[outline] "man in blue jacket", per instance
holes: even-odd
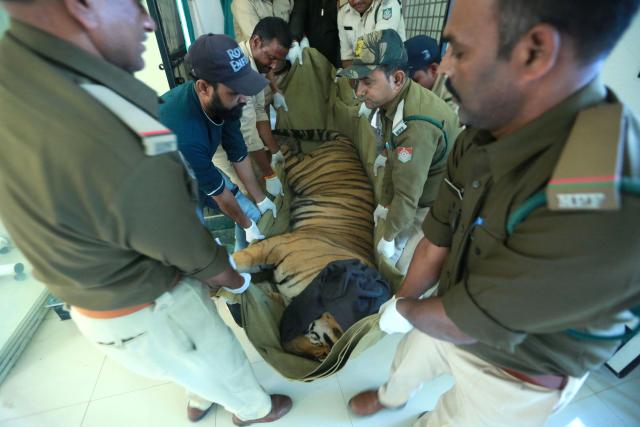
[[[185,59],[192,81],[176,87],[163,95],[159,111],[160,117],[164,124],[177,134],[179,149],[193,170],[198,182],[201,205],[220,210],[233,219],[237,225],[236,248],[244,247],[247,243],[264,238],[255,223],[268,209],[276,216],[276,206],[264,193],[255,178],[240,129],[240,119],[246,98],[262,91],[267,83],[266,79],[252,70],[248,60],[236,42],[225,35],[206,34],[197,39],[190,47]],[[221,143],[238,176],[256,205],[238,190],[237,186],[212,163],[213,154]]]

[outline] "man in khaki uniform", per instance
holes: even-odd
[[[439,72],[439,65],[441,61],[440,47],[434,38],[424,35],[420,35],[411,38],[404,42],[408,55],[408,69],[410,78],[442,99],[457,113],[459,108],[453,99],[453,95],[447,90],[446,85],[447,78],[446,74]]]
[[[237,42],[248,40],[251,36],[254,29],[260,20],[267,17],[277,17],[282,19],[286,22],[289,22],[291,12],[293,8],[293,0],[234,0],[232,4],[232,11],[234,19],[234,28]]]
[[[266,110],[264,89],[254,96],[248,97],[240,119],[242,135],[250,156],[257,166],[265,183],[267,191],[275,197],[283,193],[282,184],[273,169],[275,165],[284,161],[284,157],[272,134],[269,117]],[[254,30],[250,39],[239,43],[241,48],[253,69],[263,74],[275,69],[287,54],[292,42],[292,36],[287,24],[280,18],[268,17],[261,20]],[[232,181],[239,182],[228,160],[223,148],[219,147],[214,156],[214,164],[230,176]],[[267,149],[271,154],[271,162],[267,155]]]
[[[13,20],[0,43],[0,104],[2,152],[0,164],[0,217],[21,251],[34,266],[34,274],[55,295],[70,305],[72,317],[82,334],[113,359],[141,375],[175,382],[186,388],[193,398],[217,402],[233,412],[236,422],[277,420],[292,406],[287,396],[266,394],[257,381],[239,343],[219,315],[208,294],[223,285],[232,293],[241,293],[250,286],[250,277],[238,274],[230,267],[226,251],[215,243],[197,216],[197,185],[178,154],[175,136],[156,117],[158,95],[133,77],[132,73],[143,68],[142,53],[145,34],[156,27],[139,1],[71,2],[37,0],[27,2],[1,1]],[[238,80],[264,85],[264,79],[247,67],[238,73]],[[193,422],[203,417],[212,405],[188,405],[188,416]]]
[[[422,384],[448,372],[453,375],[456,384],[415,424],[419,426],[543,426],[550,414],[571,402],[589,372],[599,368],[618,348],[631,312],[640,307],[640,226],[640,195],[622,192],[637,186],[640,168],[635,155],[640,148],[640,123],[604,86],[599,77],[603,62],[638,11],[639,0],[598,1],[457,0],[444,33],[453,50],[442,63],[460,107],[460,120],[469,126],[458,139],[448,161],[445,179],[424,224],[425,237],[416,251],[407,276],[396,296],[381,308],[380,328],[388,333],[409,331],[398,347],[388,381],[378,389],[359,393],[350,402],[351,409],[362,416],[404,405]],[[418,299],[438,282],[438,297]],[[611,177],[604,176],[600,168],[608,157]],[[590,26],[596,16],[599,32]],[[592,155],[594,149],[608,155]],[[565,194],[552,197],[560,188]],[[611,203],[605,208],[596,201]]]
[[[340,43],[340,52],[343,68],[347,68],[351,63],[355,56],[356,41],[366,34],[385,29],[393,29],[399,34],[403,41],[405,40],[405,27],[400,0],[350,0],[341,6],[338,12],[338,27]]]
[[[458,132],[457,117],[445,103],[431,92],[410,80],[404,70],[407,63],[407,54],[400,36],[393,30],[383,30],[368,34],[358,40],[355,58],[351,67],[341,71],[340,75],[358,80],[356,95],[364,99],[366,107],[374,110],[371,121],[384,148],[374,165],[374,176],[383,171],[384,175],[381,200],[373,215],[375,223],[385,219],[383,237],[376,245],[378,252],[397,266],[400,271],[406,271],[416,246],[422,237],[421,225],[428,209],[432,205],[443,177],[447,158]]]

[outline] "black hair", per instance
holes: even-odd
[[[524,34],[536,25],[544,23],[556,28],[561,34],[571,39],[575,49],[577,59],[582,63],[587,64],[608,54],[613,48],[630,24],[639,7],[640,0],[496,0],[495,4],[496,12],[499,18],[499,33],[500,39],[499,54],[500,58],[509,58],[514,47]]]
[[[252,36],[259,36],[262,41],[267,44],[274,40],[280,45],[289,50],[293,42],[293,37],[288,24],[283,19],[275,17],[267,17],[260,20],[253,31]]]

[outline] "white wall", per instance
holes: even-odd
[[[604,68],[603,76],[605,83],[613,89],[616,93],[631,109],[640,118],[640,78],[638,77],[640,73],[640,13],[636,18],[627,32],[616,47],[607,61]]]
[[[167,80],[164,70],[160,70],[158,65],[163,64],[155,34],[153,33],[148,33],[145,45],[146,50],[143,55],[145,65],[144,69],[136,73],[135,72],[135,77],[142,81],[156,91],[159,96],[169,90],[169,86]]]

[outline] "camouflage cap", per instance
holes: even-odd
[[[401,67],[407,65],[408,57],[403,41],[397,32],[391,29],[385,29],[367,34],[357,39],[355,50],[355,57],[350,67],[339,71],[337,75],[353,79],[360,79],[366,77],[379,66],[384,65]]]

